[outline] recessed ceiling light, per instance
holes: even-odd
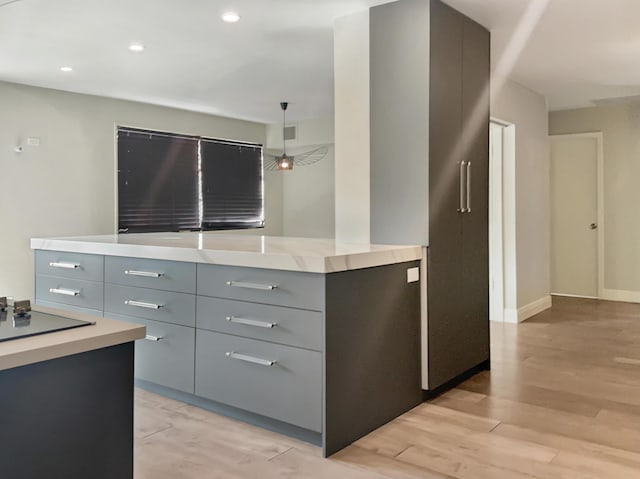
[[[144,50],[145,49],[144,45],[138,43],[134,43],[129,46],[129,50],[133,52],[140,52]]]
[[[73,71],[73,68],[68,66],[63,66],[59,69],[63,72],[69,72]]]
[[[240,17],[238,13],[234,12],[227,12],[222,15],[222,20],[228,23],[235,23],[239,21]]]

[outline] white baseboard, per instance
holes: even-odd
[[[503,318],[503,322],[508,323],[516,324],[519,322],[518,319],[518,310],[513,308],[506,308],[504,309]]]
[[[552,300],[550,294],[517,309],[517,322],[522,322],[531,317],[545,310],[550,308],[552,304]]]
[[[552,291],[551,296],[567,297],[571,298],[588,299],[600,299],[596,296],[591,296],[579,295],[560,293],[553,293]]]
[[[628,302],[633,303],[640,303],[640,291],[619,290],[607,289],[602,289],[602,296],[600,299],[612,301]]]

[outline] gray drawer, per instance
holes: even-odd
[[[81,280],[98,281],[103,282],[104,261],[104,257],[99,255],[41,250],[35,250],[35,270],[36,274],[40,274]]]
[[[71,305],[48,301],[40,300],[36,298],[35,304],[42,306],[69,311],[77,312],[93,316],[103,317],[103,311],[101,310],[90,309]]]
[[[121,314],[188,326],[195,327],[195,295],[182,293],[119,285],[107,283],[105,287],[105,312]]]
[[[105,261],[105,282],[141,287],[188,293],[195,293],[196,285],[196,267],[194,263],[136,258],[106,256]]]
[[[321,351],[323,347],[322,316],[321,312],[267,305],[255,303],[200,296],[197,296],[196,324],[199,328],[299,347]]]
[[[42,301],[60,303],[88,309],[103,311],[103,283],[99,282],[79,280],[68,278],[50,276],[38,274],[35,281],[35,288],[36,302]]]
[[[201,295],[269,304],[287,306],[320,311],[324,309],[325,288],[324,275],[320,274],[217,265],[211,265],[197,264],[197,292]]]
[[[322,428],[322,353],[202,330],[196,331],[196,356],[195,387],[196,395],[204,397],[307,429],[320,432]],[[272,366],[246,361],[251,358],[275,361]],[[233,353],[241,356],[229,357],[226,353]]]
[[[106,317],[144,325],[146,326],[146,339],[137,340],[135,347],[135,376],[140,379],[174,389],[194,394],[194,364],[195,328],[188,327],[110,313],[105,313]]]

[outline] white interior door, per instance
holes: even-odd
[[[598,292],[598,173],[599,138],[596,133],[581,135],[559,135],[550,137],[551,153],[551,288],[553,294],[597,298]]]

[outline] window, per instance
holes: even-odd
[[[126,128],[118,128],[118,204],[119,232],[156,232],[165,231],[258,228],[264,226],[262,166],[262,146],[258,145]]]

